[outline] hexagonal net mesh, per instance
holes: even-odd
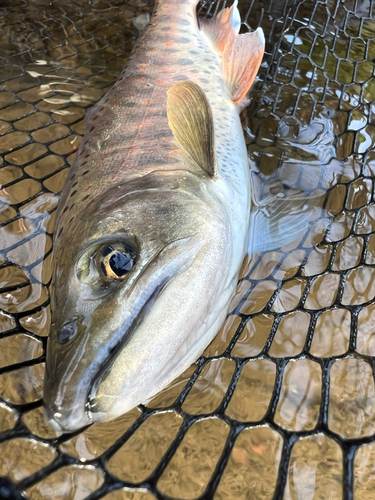
[[[374,318],[375,215],[373,193],[375,122],[374,105],[375,9],[373,0],[240,0],[244,31],[261,25],[266,35],[266,54],[247,112],[246,140],[252,169],[258,169],[259,197],[267,190],[303,188],[314,203],[306,233],[287,247],[246,259],[231,311],[217,337],[194,366],[146,406],[141,406],[109,424],[96,424],[82,432],[58,436],[44,423],[41,397],[44,353],[50,318],[48,293],[54,217],[58,196],[82,135],[84,114],[116,80],[151,9],[149,0],[96,0],[89,2],[30,0],[4,1],[0,8],[0,151],[3,155],[0,172],[0,430],[0,497],[40,499],[165,499],[169,498],[240,499],[373,499],[375,494],[374,466],[375,450]],[[220,9],[219,2],[202,7],[206,16]]]

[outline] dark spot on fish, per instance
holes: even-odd
[[[81,200],[84,201],[90,197],[90,194],[88,194]]]
[[[90,156],[90,153],[88,153],[83,157],[86,158]]]
[[[70,177],[71,180],[73,180],[76,176],[75,172],[74,174],[73,172]]]
[[[190,41],[190,39],[183,37],[179,37],[175,39],[176,42],[181,43],[189,43]]]
[[[137,73],[136,73],[132,75],[134,78],[139,79],[143,79],[145,78],[145,74]]]
[[[188,21],[185,19],[180,19],[179,22],[181,25],[188,25],[190,24],[189,21]]]
[[[92,119],[94,121],[98,119],[99,117],[99,115],[95,115]]]
[[[69,224],[73,221],[75,217],[74,216],[70,219]]]
[[[78,181],[75,181],[72,185],[72,187],[73,189],[76,185],[77,187]]]
[[[71,194],[70,196],[73,197],[77,192],[77,190],[74,190]]]
[[[75,203],[74,203],[70,206],[69,211],[72,210],[72,209],[75,205]]]
[[[66,206],[63,211],[64,214],[69,208],[70,207]]]
[[[63,227],[61,227],[58,233],[57,237],[58,237],[62,234],[63,230]]]
[[[200,78],[200,81],[203,83],[209,83],[209,80],[208,80],[204,78]]]
[[[193,55],[197,55],[198,53],[198,52],[194,50],[190,50],[189,53]]]
[[[61,328],[57,335],[58,342],[61,344],[64,344],[70,340],[76,335],[77,331],[77,322],[75,321],[71,321],[71,322],[64,324]]]
[[[87,174],[88,172],[89,174],[89,170],[87,170],[83,172],[82,175],[82,176]]]
[[[89,131],[90,132],[92,132],[95,128],[95,126],[92,126]]]
[[[191,59],[183,58],[181,59],[179,59],[176,63],[179,65],[188,65],[193,64],[193,61]]]

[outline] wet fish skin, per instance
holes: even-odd
[[[52,324],[47,350],[44,402],[48,420],[53,427],[65,431],[75,430],[96,421],[110,420],[139,404],[146,402],[195,361],[220,328],[236,286],[239,270],[247,249],[247,235],[250,219],[250,185],[247,155],[237,106],[233,101],[222,71],[222,55],[198,26],[194,0],[173,0],[158,3],[150,24],[116,84],[86,117],[84,139],[76,157],[60,200],[55,228],[53,280],[51,290]],[[182,81],[193,82],[198,96],[201,88],[212,112],[216,140],[215,157],[207,170],[198,164],[172,129],[167,107],[168,91]],[[113,279],[102,273],[108,247],[118,253],[130,247],[136,256],[133,268],[123,279]],[[239,23],[232,10],[230,23]],[[259,31],[254,40],[263,43]],[[262,55],[258,47],[259,64]]]

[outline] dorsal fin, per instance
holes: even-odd
[[[176,140],[189,155],[194,162],[206,173],[213,178],[217,173],[217,164],[215,144],[214,126],[211,107],[205,94],[201,88],[196,84],[190,81],[181,81],[173,85],[167,92],[167,110],[169,125]]]
[[[237,0],[235,1],[232,6],[221,11],[211,19],[199,21],[201,28],[222,55],[222,64],[225,81],[231,98],[235,104],[239,103],[246,95],[255,79],[256,75],[258,71],[264,54],[265,42],[262,29],[258,28],[255,32],[243,34],[239,34],[241,22],[240,14],[237,5]]]
[[[238,0],[236,0],[231,7],[221,10],[217,15],[210,19],[204,19],[199,21],[200,27],[211,40],[219,52],[223,52],[228,41],[233,39],[239,32],[241,24],[240,14],[237,7]]]
[[[225,47],[222,64],[225,80],[232,99],[235,104],[239,103],[246,95],[254,81],[260,66],[264,54],[265,42],[262,29],[259,28],[254,32],[238,35],[233,39],[232,43],[228,43]]]

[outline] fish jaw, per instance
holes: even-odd
[[[68,249],[64,241],[56,242],[56,260],[52,293],[52,327],[47,348],[44,400],[47,418],[53,428],[63,431],[74,431],[93,422],[110,420],[124,412],[113,399],[121,399],[126,407],[133,407],[153,397],[155,387],[160,388],[168,383],[168,363],[190,351],[200,326],[221,295],[227,279],[226,272],[231,263],[230,225],[217,200],[208,193],[207,187],[200,177],[190,173],[175,172],[166,174],[152,174],[150,179],[136,179],[124,186],[115,186],[105,198],[89,209],[98,216],[79,225],[69,234],[73,237]],[[99,248],[115,240],[120,241],[129,226],[135,231],[140,248],[139,260],[126,280],[90,290],[91,282],[80,282],[81,274],[76,272],[92,247]],[[127,387],[138,386],[138,373],[144,369],[146,338],[150,338],[155,351],[149,353],[149,381],[160,379],[154,387],[149,383],[136,395]],[[73,338],[63,344],[57,340],[64,326],[73,323],[77,331]],[[112,384],[112,373],[118,381],[110,394],[116,397],[103,400],[101,395],[107,383]],[[162,365],[157,362],[162,344],[168,352]],[[123,355],[126,359],[125,385],[117,383],[123,376]],[[194,353],[188,360],[194,361],[199,353]],[[155,344],[157,333],[159,349]],[[141,336],[142,342],[133,341]],[[188,332],[185,325],[190,325]]]

